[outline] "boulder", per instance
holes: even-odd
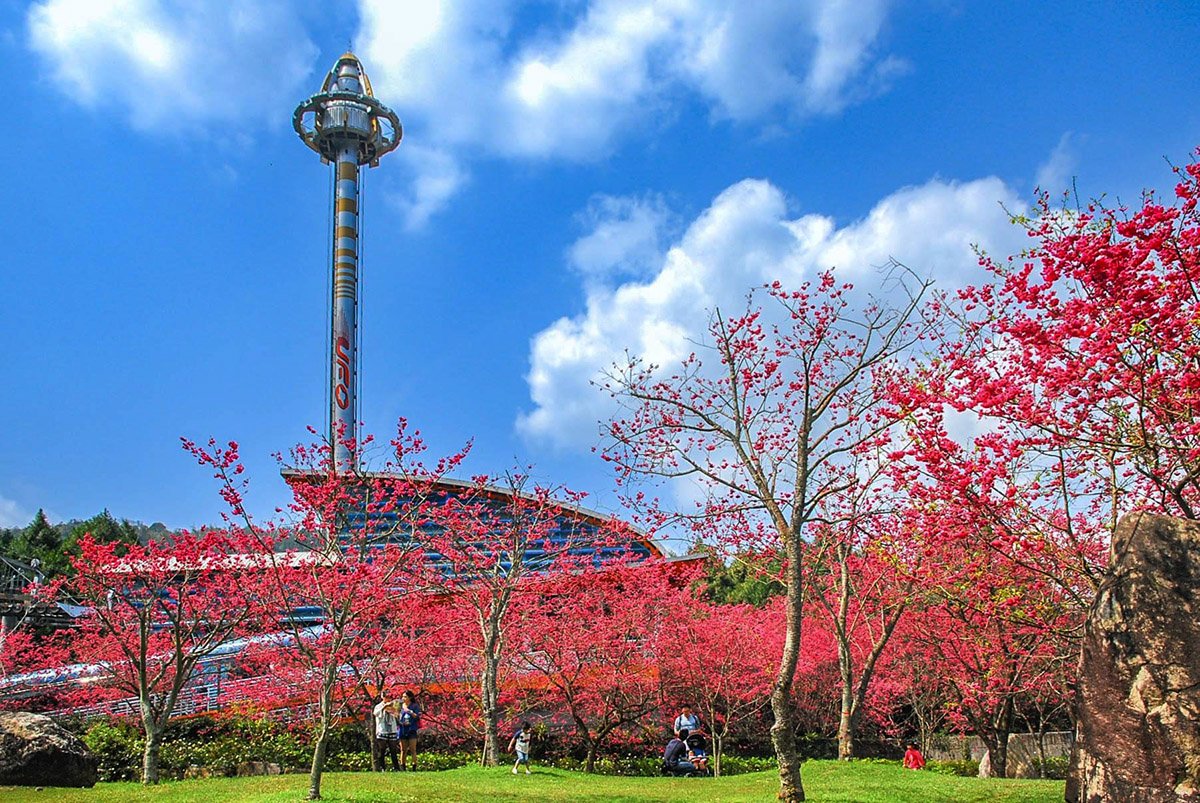
[[[98,779],[98,761],[88,750],[81,740],[56,724],[48,716],[22,712],[0,712],[0,785],[72,787],[93,787]]]
[[[1139,513],[1124,515],[1115,530],[1110,558],[1110,572],[1091,608],[1084,634],[1076,702],[1077,730],[1065,796],[1070,803],[1200,803],[1200,522]]]
[[[236,769],[236,775],[240,777],[249,776],[276,775],[282,774],[280,765],[276,763],[256,761],[247,761],[239,764]]]

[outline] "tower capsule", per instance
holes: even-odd
[[[338,59],[325,79],[321,91],[297,106],[292,123],[301,140],[321,157],[323,163],[331,164],[334,172],[331,322],[329,435],[335,470],[354,471],[357,467],[358,282],[359,268],[359,169],[364,166],[377,166],[381,157],[397,148],[403,135],[398,116],[374,97],[370,82],[358,58],[348,51]]]

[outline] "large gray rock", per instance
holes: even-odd
[[[0,785],[76,787],[92,787],[96,782],[98,761],[88,750],[81,740],[56,724],[47,716],[21,712],[0,712]]]
[[[1073,803],[1200,803],[1200,523],[1146,514],[1129,514],[1121,519],[1114,534],[1110,564],[1111,571],[1091,609],[1084,637],[1076,705],[1077,733],[1065,797]]]

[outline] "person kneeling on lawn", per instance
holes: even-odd
[[[511,753],[515,747],[516,755],[516,760],[512,769],[512,774],[517,774],[519,765],[525,764],[525,774],[530,775],[531,726],[529,722],[524,722],[520,730],[515,733],[509,743],[508,749]]]
[[[677,736],[669,741],[664,751],[663,760],[665,766],[672,773],[681,773],[691,772],[696,769],[695,765],[686,759],[688,748],[686,741],[689,734],[688,729],[681,729]]]

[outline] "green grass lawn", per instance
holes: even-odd
[[[327,773],[322,785],[324,800],[428,803],[455,801],[701,801],[768,801],[774,798],[778,782],[775,772],[756,773],[715,779],[691,778],[678,779],[595,776],[555,769],[535,769],[533,776],[513,776],[507,768],[485,770],[475,766],[440,772],[399,774]],[[820,803],[981,803],[992,800],[1007,803],[1057,803],[1063,799],[1063,783],[1050,781],[984,780],[902,770],[898,765],[812,761],[803,764],[803,777],[808,800]],[[6,801],[52,801],[65,803],[100,801],[200,801],[207,803],[242,801],[295,801],[303,798],[307,788],[307,775],[280,776],[168,782],[149,788],[129,783],[104,783],[90,790],[49,789],[41,792],[26,788],[0,787],[0,798]]]

